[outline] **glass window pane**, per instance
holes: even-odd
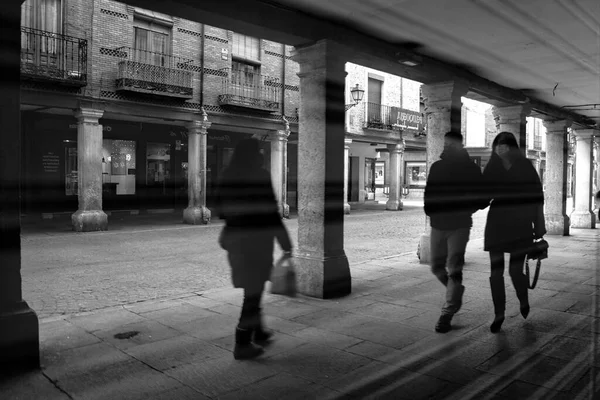
[[[105,194],[128,195],[133,195],[136,191],[136,141],[103,139],[102,162],[103,190]]]

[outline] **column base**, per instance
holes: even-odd
[[[351,277],[348,259],[343,251],[340,255],[333,257],[320,257],[300,250],[294,257],[296,268],[298,292],[308,296],[326,299],[341,297],[351,294]]]
[[[569,216],[560,214],[546,214],[545,217],[545,222],[547,231],[547,235],[558,235],[569,236],[570,219]]]
[[[386,210],[396,211],[404,209],[403,208],[403,204],[401,200],[388,200],[388,202],[386,204]]]
[[[344,214],[350,214],[351,212],[351,207],[349,203],[344,203],[343,210],[344,208]]]
[[[590,211],[582,211],[584,212],[574,211],[570,216],[571,225],[570,226],[574,228],[593,229],[595,228],[595,214]]]
[[[101,210],[85,211],[81,211],[79,210],[73,214],[71,218],[72,222],[73,230],[79,232],[104,231],[108,229],[108,219],[106,214]]]
[[[207,208],[203,206],[197,207],[187,207],[183,212],[183,222],[187,224],[195,225],[202,224],[206,224],[210,223],[211,219],[211,211]]]
[[[287,219],[291,218],[290,217],[290,209],[288,204],[283,204],[281,212],[282,218]]]
[[[38,318],[35,312],[29,307],[25,301],[21,301],[17,306],[7,310],[0,311],[0,355],[0,369],[2,375],[10,373],[17,373],[40,368],[39,341],[39,329]]]
[[[430,246],[430,233],[425,233],[421,235],[419,244],[418,245],[417,254],[421,265],[422,264],[429,264],[431,259]]]

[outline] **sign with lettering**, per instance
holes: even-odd
[[[53,152],[48,152],[42,155],[42,165],[44,173],[59,173],[60,159],[59,155],[58,155]]]
[[[398,112],[398,120],[397,124],[399,125],[401,129],[406,130],[422,131],[424,128],[424,122],[423,115],[419,112],[404,109],[400,108]]]

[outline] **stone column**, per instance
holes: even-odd
[[[431,165],[438,160],[444,146],[444,136],[447,131],[454,130],[460,133],[461,127],[461,110],[462,106],[461,97],[468,91],[468,87],[463,81],[452,81],[428,85],[423,85],[422,90],[425,102],[425,112],[427,124],[427,135],[426,139],[427,155],[427,173],[429,173]],[[417,253],[421,264],[427,264],[430,262],[430,225],[429,218],[425,217],[425,232],[421,237]]]
[[[573,130],[576,141],[576,155],[575,160],[576,164],[575,185],[575,205],[573,213],[570,215],[571,225],[574,228],[595,228],[595,216],[593,212],[592,197],[592,179],[593,173],[592,154],[593,148],[592,144],[593,136],[597,131],[590,129],[584,130]]]
[[[73,230],[80,232],[107,230],[108,226],[108,219],[102,208],[102,126],[99,121],[105,111],[82,106],[74,113],[78,121],[77,144],[78,168],[78,210],[71,216]]]
[[[295,48],[293,59],[299,63],[300,91],[299,137],[298,146],[298,221],[298,248],[295,254],[297,266],[298,289],[302,293],[313,297],[330,298],[346,295],[351,292],[351,278],[348,260],[344,251],[343,229],[344,219],[344,147],[345,131],[344,127],[345,99],[344,89],[345,81],[345,61],[337,45],[328,40],[321,40],[309,46]]]
[[[545,218],[547,233],[550,235],[561,235],[568,236],[569,232],[570,220],[567,214],[567,189],[568,155],[567,128],[571,125],[571,121],[561,120],[556,121],[543,121],[546,128],[546,160],[545,183]]]
[[[344,142],[344,214],[350,214],[351,210],[351,207],[348,201],[349,179],[349,154],[350,146],[352,142],[352,139],[345,139]]]
[[[527,153],[527,148],[526,141],[527,137],[526,126],[526,117],[531,113],[531,107],[528,105],[515,105],[517,106],[499,107],[493,107],[493,113],[498,133],[504,131],[513,133],[519,145],[521,151],[525,156]]]
[[[287,203],[287,143],[290,133],[289,129],[275,131],[270,135],[271,147],[271,175],[280,215],[284,218],[289,218],[289,206]]]
[[[405,148],[404,139],[399,144],[387,145],[390,157],[390,183],[389,198],[386,204],[386,209],[394,211],[402,210],[403,206],[401,194],[402,184],[402,174],[403,156]]]
[[[0,77],[2,81],[2,96],[0,96],[0,119],[2,123],[0,136],[0,255],[0,376],[39,367],[39,332],[37,315],[22,297],[21,265],[20,206],[21,156],[20,101],[20,1],[8,0],[0,9],[0,17],[4,23],[3,39],[0,43],[3,71]]]
[[[211,212],[206,206],[206,173],[207,131],[211,125],[207,118],[205,113],[203,120],[197,120],[190,122],[186,125],[188,132],[188,206],[183,212],[183,222],[187,224],[208,224],[211,220]]]

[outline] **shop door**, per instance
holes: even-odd
[[[349,175],[349,184],[348,193],[349,197],[348,201],[357,202],[359,201],[359,174],[360,158],[356,156],[350,156]]]
[[[376,163],[376,159],[372,158],[365,158],[365,190],[367,194],[366,200],[375,200],[375,194],[376,182],[375,180],[376,176],[375,167]]]
[[[66,200],[64,205],[65,209],[69,209],[76,210],[78,207],[78,195],[79,191],[78,184],[78,162],[77,143],[73,141],[63,141],[64,161],[63,167],[64,173],[64,184],[63,188]]]
[[[369,126],[373,126],[377,127],[383,123],[381,112],[382,90],[382,81],[372,78],[368,78],[368,110],[367,121]]]
[[[146,154],[146,187],[148,195],[148,206],[153,207],[169,207],[173,206],[173,186],[171,180],[171,146],[167,143],[154,143],[148,142]]]

